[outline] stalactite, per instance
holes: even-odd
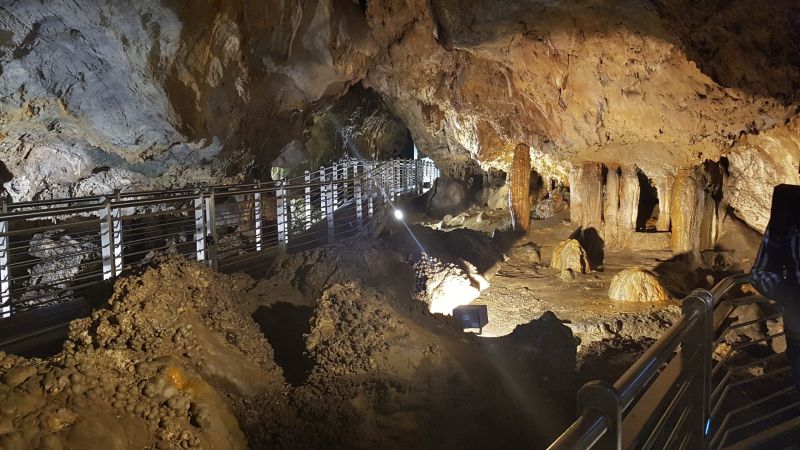
[[[639,182],[635,166],[622,166],[620,179],[619,220],[620,231],[626,233],[631,232],[635,232],[639,206],[640,189]]]
[[[673,253],[678,254],[689,254],[694,261],[699,261],[700,236],[706,193],[702,190],[694,169],[683,169],[679,170],[672,188],[671,207]]]
[[[670,176],[662,176],[655,179],[655,185],[657,192],[659,204],[659,214],[656,229],[663,232],[670,230],[671,218],[670,214],[671,194],[672,188],[674,181],[674,177]]]
[[[607,173],[605,190],[606,194],[604,206],[604,235],[606,244],[612,246],[619,245],[620,241],[619,236],[619,190],[620,186],[619,175],[619,167],[616,165],[609,165]]]
[[[602,220],[602,165],[595,162],[588,162],[577,166],[573,166],[570,175],[570,215],[572,223],[580,226],[584,229],[593,228],[599,230]]]
[[[511,174],[511,200],[514,228],[516,230],[526,231],[529,229],[531,208],[530,195],[530,185],[531,171],[530,150],[528,145],[520,144],[515,147],[512,163]]]

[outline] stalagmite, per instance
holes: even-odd
[[[635,166],[623,166],[622,169],[619,183],[620,187],[619,208],[619,224],[621,232],[635,232],[639,205],[640,190],[638,178]]]
[[[718,218],[717,203],[707,192],[703,192],[704,198],[701,221],[699,241],[699,250],[704,250],[713,249],[716,243],[718,224]]]
[[[662,176],[655,179],[655,185],[657,192],[659,204],[659,214],[656,227],[657,231],[669,231],[671,222],[670,211],[670,200],[672,188],[675,179],[671,176]]]
[[[529,229],[531,208],[530,199],[530,178],[531,172],[530,149],[528,145],[520,144],[515,147],[513,158],[511,173],[511,201],[513,220],[515,230],[527,231]]]
[[[602,177],[601,164],[594,162],[588,162],[578,166],[573,166],[570,175],[570,215],[572,223],[584,229],[592,228],[599,229],[602,219]]]
[[[700,238],[700,232],[706,194],[702,189],[699,183],[694,169],[680,169],[673,184],[671,202],[672,238],[673,250],[674,254],[689,254],[695,262],[699,260]]]
[[[604,236],[607,245],[617,245],[619,242],[619,177],[619,167],[616,165],[609,165],[607,173],[605,190],[606,194],[604,208]]]

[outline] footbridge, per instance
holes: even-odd
[[[785,358],[785,342],[780,325],[781,311],[774,303],[754,294],[748,274],[725,278],[711,290],[697,289],[682,301],[682,317],[614,383],[599,381],[587,383],[578,393],[579,418],[548,448],[552,450],[597,449],[709,449],[795,448],[800,439],[800,397],[792,382],[790,369]]]
[[[431,160],[421,159],[381,161],[343,160],[298,177],[272,182],[196,187],[145,192],[115,192],[108,195],[2,204],[0,215],[0,349],[15,351],[17,345],[36,345],[35,340],[50,332],[63,332],[69,320],[88,314],[93,304],[109,295],[113,279],[146,266],[155,258],[166,254],[179,255],[201,262],[221,271],[242,270],[262,261],[272,252],[308,249],[346,237],[371,233],[381,224],[396,199],[423,194],[440,174]]]

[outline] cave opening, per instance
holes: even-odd
[[[637,175],[639,183],[639,199],[636,223],[636,232],[657,232],[657,223],[659,215],[659,201],[657,191],[651,179],[642,171],[637,168]]]

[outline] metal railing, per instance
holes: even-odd
[[[578,393],[579,418],[551,445],[549,449],[632,448],[666,448],[713,449],[760,442],[794,426],[800,406],[782,350],[773,350],[783,334],[768,325],[782,317],[775,305],[761,297],[753,296],[730,299],[724,298],[733,289],[751,282],[748,274],[725,278],[711,290],[697,289],[684,299],[682,317],[613,384],[600,381],[588,382]],[[753,304],[758,309],[773,309],[771,313],[754,315]],[[742,332],[749,327],[762,327],[759,331],[750,335]]]
[[[261,257],[269,249],[305,249],[370,230],[374,221],[385,207],[399,196],[423,193],[440,174],[431,160],[395,160],[383,162],[344,160],[302,176],[276,182],[213,186],[145,192],[117,192],[112,195],[37,201],[3,205],[0,214],[0,317],[6,318],[15,313],[82,297],[99,283],[146,264],[159,254],[177,254],[206,263],[220,270],[242,265]]]

